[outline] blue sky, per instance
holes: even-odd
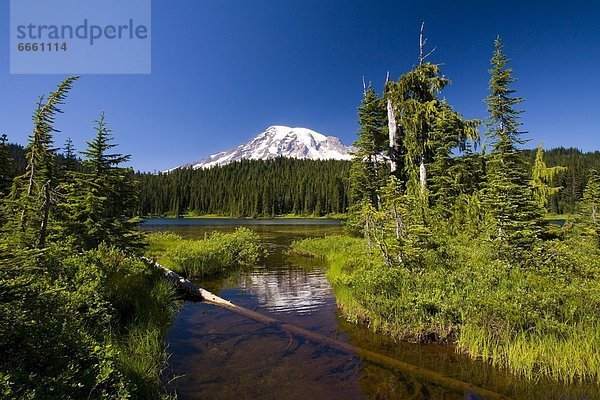
[[[600,6],[598,2],[502,1],[383,1],[247,0],[228,1],[188,0],[152,1],[152,75],[86,75],[76,85],[55,125],[61,132],[55,136],[59,144],[70,136],[80,150],[93,134],[91,121],[104,109],[122,151],[131,154],[133,168],[150,171],[160,170],[194,160],[244,142],[271,125],[301,126],[339,137],[348,145],[356,138],[356,108],[361,99],[363,75],[380,90],[389,69],[393,79],[410,69],[417,61],[419,26],[424,19],[429,45],[438,47],[430,61],[443,64],[442,70],[453,83],[442,95],[467,118],[483,118],[486,110],[482,100],[487,94],[488,70],[495,35],[501,35],[515,71],[518,94],[525,98],[523,120],[532,147],[542,140],[546,147],[573,146],[588,150],[600,150]],[[0,85],[0,132],[8,134],[11,141],[25,143],[31,128],[31,116],[37,97],[50,91],[65,77],[60,75],[9,75],[9,1],[0,2]]]

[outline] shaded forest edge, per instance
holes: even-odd
[[[246,160],[205,170],[181,169],[167,173],[155,174],[138,172],[134,175],[139,183],[140,193],[135,213],[144,217],[227,217],[266,218],[278,216],[289,217],[322,217],[343,218],[351,202],[349,177],[351,162],[332,160],[325,161],[292,159],[280,157],[272,160]],[[562,189],[548,195],[548,211],[552,214],[573,214],[576,210],[576,205],[582,198],[590,170],[600,170],[600,151],[584,153],[578,149],[560,147],[544,151],[543,159],[548,167],[563,166],[567,169],[559,171],[553,178],[553,184]],[[10,157],[14,160],[10,173],[11,178],[26,171],[25,150],[21,145],[9,144]],[[521,150],[529,172],[535,160],[536,150]],[[69,154],[58,154],[58,164],[64,164]]]

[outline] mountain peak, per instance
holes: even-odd
[[[296,127],[294,128],[285,126],[275,125],[269,127],[260,135],[265,135],[272,134],[274,139],[281,140],[289,136],[297,136],[301,138],[312,138],[319,142],[327,139],[328,138],[324,135],[309,129],[300,127]]]
[[[327,159],[348,160],[352,158],[350,147],[343,145],[339,138],[332,136],[327,136],[307,128],[272,125],[249,141],[231,150],[214,154],[199,161],[185,165],[184,167],[201,168],[208,168],[219,165],[224,165],[244,159],[263,160],[279,157],[286,157],[304,159],[323,160]]]

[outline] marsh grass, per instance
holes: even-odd
[[[575,326],[566,335],[519,332],[502,338],[484,328],[468,325],[463,327],[457,344],[457,348],[475,358],[490,360],[494,365],[505,368],[529,379],[536,379],[541,376],[570,383],[582,380],[597,380],[600,375],[600,330],[597,324],[587,326]]]
[[[118,359],[120,367],[124,374],[135,386],[137,390],[136,394],[138,398],[150,399],[155,398],[157,393],[161,393],[162,389],[163,373],[167,367],[168,356],[165,346],[164,330],[152,325],[133,324],[122,338],[117,338]]]
[[[141,261],[126,257],[117,252],[110,250],[101,253],[106,275],[106,298],[112,303],[114,316],[110,336],[112,346],[115,350],[117,366],[134,389],[132,397],[142,399],[162,399],[170,397],[164,390],[164,372],[167,367],[168,356],[165,338],[166,332],[173,318],[182,305],[177,296],[176,288],[157,271],[150,268]]]
[[[516,266],[498,256],[492,243],[458,237],[445,238],[437,253],[424,258],[425,262],[419,266],[386,265],[378,254],[368,250],[364,240],[345,236],[332,236],[319,239],[309,239],[293,243],[292,248],[296,253],[327,259],[329,267],[327,275],[334,288],[339,308],[349,321],[366,325],[375,331],[413,342],[455,343],[457,350],[532,380],[544,377],[563,382],[588,381],[600,383],[600,253],[592,242],[576,237],[562,241],[548,241],[536,250],[536,260],[530,261],[527,267]]]
[[[169,268],[190,278],[213,276],[221,274],[231,268],[249,266],[255,264],[264,254],[257,234],[248,228],[241,227],[232,233],[224,233],[214,232],[200,240],[187,240],[171,233],[159,233],[149,235],[149,244],[147,254],[158,258],[160,262]]]

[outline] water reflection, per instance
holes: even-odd
[[[170,385],[182,399],[356,399],[478,399],[475,395],[457,392],[369,362],[304,338],[289,335],[275,327],[260,324],[223,309],[200,303],[187,303],[176,319],[168,336],[171,376],[181,376]],[[341,228],[333,226],[251,226],[272,249],[263,264],[253,269],[237,271],[228,277],[198,283],[239,305],[265,313],[275,314],[275,318],[402,361],[518,399],[599,399],[598,387],[594,385],[563,385],[548,381],[532,382],[520,379],[484,363],[456,354],[450,346],[401,344],[343,320],[336,309],[334,295],[326,279],[324,266],[320,260],[290,257],[284,250],[295,239],[339,233]],[[201,237],[211,230],[231,231],[234,227],[195,226],[171,227],[165,230],[175,231],[185,237]]]
[[[327,303],[331,303],[332,290],[322,270],[308,272],[303,270],[291,269],[283,271],[279,269],[272,271],[263,269],[250,273],[247,279],[239,286],[256,297],[260,307],[275,313],[287,313],[294,312],[300,314],[311,314]]]

